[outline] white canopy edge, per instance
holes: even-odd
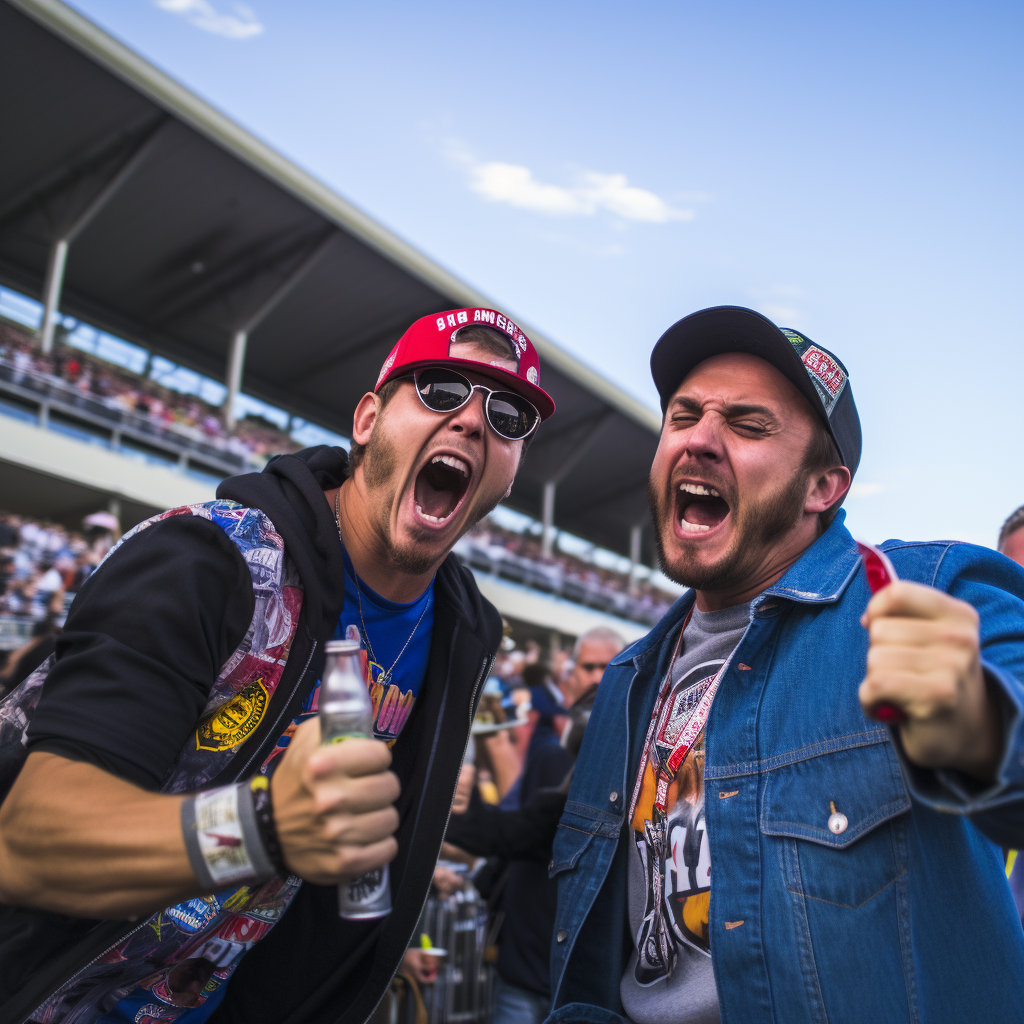
[[[0,460],[61,480],[71,481],[109,497],[121,498],[160,510],[215,499],[215,486],[187,475],[174,468],[155,465],[33,425],[26,424],[5,416],[0,421]]]

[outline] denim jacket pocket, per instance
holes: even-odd
[[[765,772],[760,828],[765,835],[789,838],[781,858],[786,887],[795,894],[849,908],[860,907],[897,880],[906,871],[906,852],[902,823],[896,821],[912,807],[904,779],[887,730],[879,729],[852,736],[839,738],[808,751],[772,759],[778,765]]]
[[[580,858],[597,836],[616,839],[621,829],[621,817],[597,810],[586,805],[569,801],[559,824],[553,844],[552,860],[549,865],[549,877],[554,878],[567,871],[574,869]]]

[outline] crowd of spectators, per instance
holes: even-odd
[[[264,418],[250,415],[241,419],[232,433],[226,430],[221,409],[195,395],[184,394],[95,356],[59,343],[50,355],[43,354],[31,333],[7,323],[0,323],[0,363],[8,365],[14,384],[30,375],[42,376],[50,383],[64,386],[114,409],[141,416],[196,440],[211,442],[237,454],[265,458],[272,454],[296,451],[302,447],[285,432]]]
[[[116,517],[106,511],[85,516],[80,531],[69,531],[57,524],[41,522],[9,514],[0,514],[0,619],[6,627],[15,627],[4,633],[4,649],[0,649],[0,695],[30,670],[33,651],[47,639],[60,631],[70,601],[119,536],[120,530]]]
[[[485,519],[468,533],[455,549],[472,567],[496,573],[535,588],[636,621],[653,624],[658,621],[675,599],[675,595],[663,590],[649,580],[630,579],[628,574],[599,566],[593,562],[556,549],[549,555],[545,555],[539,538],[529,533],[519,533],[499,527],[491,519]]]

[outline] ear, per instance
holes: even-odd
[[[505,500],[510,497],[514,482],[514,479],[509,485],[506,491],[501,500]]]
[[[825,511],[843,499],[853,481],[848,467],[838,466],[811,477],[808,487],[808,492],[804,508],[806,513],[817,514]]]
[[[353,416],[352,439],[358,444],[363,445],[367,444],[372,433],[375,422],[380,410],[380,399],[375,393],[367,393],[360,399]]]

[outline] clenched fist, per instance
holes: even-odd
[[[400,821],[393,804],[401,791],[397,777],[389,769],[392,755],[385,744],[376,740],[350,739],[321,748],[319,720],[313,719],[299,725],[271,781],[275,821],[286,865],[300,877],[319,885],[352,880],[393,860],[398,848],[393,835]]]
[[[906,720],[898,726],[907,758],[925,768],[953,768],[986,782],[993,779],[1003,752],[1001,721],[997,703],[988,688],[980,662],[979,616],[971,605],[928,586],[906,581],[896,581],[883,588],[871,599],[861,620],[870,636],[866,676],[859,689],[861,703],[869,717],[880,703],[891,703],[903,711]]]

